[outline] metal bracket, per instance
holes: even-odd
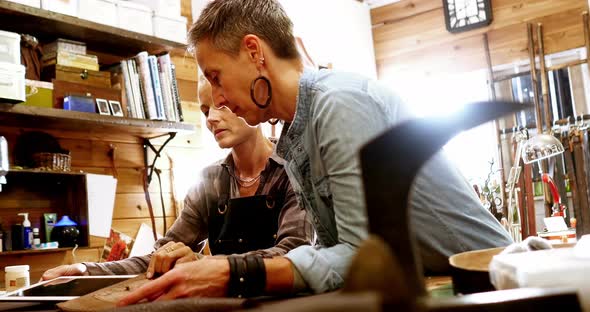
[[[143,145],[144,151],[144,164],[148,174],[147,179],[148,186],[151,182],[152,176],[154,172],[155,168],[155,164],[157,160],[161,155],[162,151],[169,142],[176,136],[176,132],[171,132],[167,134],[169,136],[167,140],[161,145],[159,149],[156,149],[151,143],[150,139],[146,138],[145,137]],[[148,146],[155,154],[155,155],[151,165],[148,164]]]

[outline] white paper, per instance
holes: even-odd
[[[544,222],[547,228],[548,232],[566,231],[568,229],[563,217],[562,217],[556,216],[558,217],[552,217],[544,218]]]
[[[153,235],[152,228],[144,223],[142,223],[139,230],[137,235],[133,246],[130,252],[129,257],[139,256],[143,256],[149,254],[154,251],[154,247],[155,241]],[[162,234],[161,236],[158,232],[157,235],[158,239],[162,238]]]
[[[86,174],[86,182],[88,201],[88,212],[89,234],[95,236],[109,238],[112,221],[116,193],[117,179],[109,175]]]

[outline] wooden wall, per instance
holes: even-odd
[[[493,66],[515,62],[528,59],[526,22],[543,23],[545,48],[546,54],[584,46],[584,42],[581,13],[588,10],[588,1],[582,0],[492,0],[493,22],[487,27],[456,34],[449,33],[445,27],[442,0],[404,0],[371,10],[375,50],[378,74],[382,78],[410,71],[428,73],[460,72],[486,68],[486,60],[484,51],[483,34],[487,33]]]
[[[115,148],[115,163],[118,181],[112,227],[134,238],[141,223],[151,224],[142,186],[142,174],[144,166],[142,140],[124,133],[90,133],[85,129],[75,132],[55,131],[47,128],[46,132],[58,138],[62,147],[71,151],[73,170],[81,170],[86,172],[112,175],[114,171],[109,153],[111,146]],[[197,124],[197,132],[189,135],[178,136],[166,147],[164,156],[157,162],[156,167],[161,169],[162,187],[168,229],[176,218],[177,210],[182,203],[183,198],[176,198],[172,187],[179,181],[189,181],[198,170],[192,163],[199,157],[200,147],[200,110],[195,102],[197,97],[197,66],[194,58],[184,51],[172,51],[172,58],[176,69],[185,122]],[[0,255],[0,289],[4,282],[4,266],[18,264],[31,264],[31,282],[37,281],[45,270],[61,264],[68,264],[77,261],[98,261],[104,242],[103,238],[95,238],[91,240],[92,247],[77,250],[75,258],[70,251],[11,255]],[[159,192],[158,180],[155,175],[149,188],[156,218],[156,226],[159,232],[163,233],[163,220]],[[10,147],[14,147],[14,140],[19,133],[30,129],[5,127],[0,125],[0,134],[7,137]],[[182,0],[182,14],[191,22],[191,0]],[[118,60],[117,56],[98,53],[100,62]],[[153,144],[161,144],[164,139],[155,139]],[[8,225],[4,220],[4,227]]]

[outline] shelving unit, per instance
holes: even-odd
[[[122,59],[133,57],[143,50],[152,55],[175,51],[183,51],[187,48],[185,44],[130,31],[12,2],[0,0],[0,30],[33,35],[43,44],[59,38],[85,42],[88,50],[99,56],[102,65],[115,64]],[[34,170],[10,170],[7,176],[8,182],[0,196],[0,218],[5,226],[19,222],[16,212],[28,211],[33,224],[37,227],[43,213],[54,212],[60,216],[66,214],[75,217],[80,229],[80,248],[94,261],[97,250],[101,249],[104,240],[90,235],[88,228],[88,209],[86,182],[86,174],[81,172],[58,172]],[[0,126],[14,128],[15,132],[20,128],[92,134],[100,134],[133,136],[143,139],[144,159],[147,172],[153,172],[154,164],[148,162],[147,153],[152,149],[156,155],[153,162],[167,143],[178,134],[188,134],[196,131],[196,125],[188,123],[151,120],[121,117],[56,109],[4,103],[0,102]],[[30,261],[32,265],[31,276],[36,279],[45,270],[63,263],[64,256],[71,253],[72,247],[41,250],[21,250],[0,253],[3,265],[12,265]],[[150,143],[151,139],[168,136],[168,141],[158,140],[158,150]],[[0,270],[0,287],[3,280],[3,272]]]
[[[42,129],[49,128],[59,130],[97,132],[103,133],[110,132],[124,132],[148,139],[157,137],[171,133],[187,133],[195,131],[196,127],[192,124],[166,121],[159,121],[103,115],[57,109],[28,106],[17,104],[6,104],[0,103],[0,125],[13,126],[17,127],[22,126],[31,127],[37,125]]]
[[[7,1],[0,1],[0,29],[20,33],[25,33],[33,35],[43,42],[51,41],[57,38],[63,38],[85,42],[89,50],[114,53],[123,57],[129,57],[146,50],[149,54],[155,54],[176,49],[185,49],[187,45],[180,43],[155,37],[89,21],[75,17]]]

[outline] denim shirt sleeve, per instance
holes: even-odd
[[[338,244],[328,247],[320,247],[302,246],[291,251],[287,255],[312,291],[318,293],[336,289],[342,286],[350,262],[362,240],[366,239],[368,230],[358,151],[363,144],[387,128],[386,118],[378,118],[386,113],[392,115],[392,111],[384,112],[382,106],[377,104],[368,93],[348,87],[347,89],[334,89],[324,92],[318,91],[311,108],[311,117],[308,127],[313,136],[319,150],[320,159],[311,159],[312,163],[320,161],[328,177],[337,229]]]

